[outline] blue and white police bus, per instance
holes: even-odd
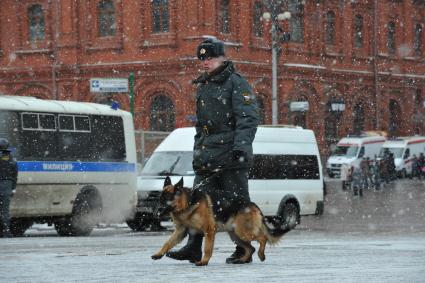
[[[100,104],[80,102],[45,100],[29,97],[0,95],[0,136],[9,140],[12,153],[17,160],[19,172],[16,191],[11,202],[11,231],[16,236],[22,235],[34,222],[53,224],[59,235],[77,236],[90,234],[94,226],[99,222],[116,223],[126,220],[134,210],[136,203],[136,152],[134,130],[132,115],[128,112]]]

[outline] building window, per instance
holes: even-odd
[[[356,15],[354,19],[354,47],[357,48],[362,48],[363,46],[363,17],[360,15]]]
[[[218,18],[219,30],[221,33],[228,34],[230,33],[230,0],[220,0],[219,13]]]
[[[33,42],[36,41],[44,40],[45,38],[45,23],[43,10],[41,5],[37,4],[33,5],[28,8],[29,32],[29,40]]]
[[[328,45],[334,45],[335,43],[335,14],[333,11],[329,11],[326,15],[325,37],[325,43]]]
[[[256,101],[257,99],[257,105],[259,116],[259,123],[260,125],[265,124],[266,120],[265,119],[265,115],[264,102],[262,97],[258,96],[257,95]]]
[[[101,0],[103,1],[99,1],[97,9],[98,11],[98,33],[99,37],[103,37],[114,36],[116,32],[116,21],[114,1],[112,0]]]
[[[300,43],[304,41],[304,5],[301,3],[305,1],[299,0],[289,0],[288,7],[289,12],[291,13],[290,24],[291,37],[291,41]]]
[[[260,1],[256,1],[254,4],[253,15],[253,32],[254,36],[259,37],[263,37],[263,20],[262,22],[263,7],[262,3]]]
[[[390,54],[394,54],[396,50],[396,44],[395,40],[396,26],[394,22],[389,22],[387,28],[388,28],[387,41],[387,45],[388,51]]]
[[[169,15],[168,0],[153,0],[152,3],[152,32],[155,33],[169,32]]]
[[[415,55],[421,55],[422,51],[422,31],[423,29],[421,24],[416,24],[414,28],[414,39],[413,48]]]
[[[173,104],[170,98],[164,94],[160,94],[155,96],[152,102],[150,112],[150,124],[151,122],[150,129],[153,131],[172,131],[175,127],[175,109]]]
[[[359,134],[363,131],[364,131],[365,118],[364,115],[364,105],[363,103],[359,103],[355,105],[354,110],[353,128],[354,134]]]

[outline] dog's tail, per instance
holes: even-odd
[[[263,216],[263,229],[267,238],[269,243],[273,245],[277,243],[281,238],[281,237],[287,233],[292,230],[292,228],[284,222],[272,220],[271,222],[267,222],[267,221]]]

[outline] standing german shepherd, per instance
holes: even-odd
[[[198,266],[207,265],[212,255],[216,231],[222,229],[227,231],[232,240],[245,249],[245,254],[239,259],[241,263],[246,263],[251,257],[255,250],[251,243],[254,240],[259,242],[260,246],[258,251],[258,255],[261,261],[265,261],[265,248],[267,241],[274,245],[286,233],[290,231],[289,227],[270,229],[266,224],[265,219],[261,211],[255,203],[252,203],[245,208],[230,216],[225,223],[220,223],[215,219],[211,199],[206,193],[195,204],[191,205],[191,189],[183,187],[183,177],[177,184],[172,185],[169,177],[166,177],[163,190],[160,197],[161,204],[167,208],[162,213],[170,213],[175,226],[175,230],[159,251],[151,257],[155,260],[162,258],[166,252],[182,241],[185,236],[187,229],[196,231],[204,234],[205,238],[204,245],[204,253],[202,259],[194,264]]]

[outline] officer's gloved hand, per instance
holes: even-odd
[[[246,152],[238,150],[234,150],[233,153],[233,161],[237,161],[242,162],[246,161],[247,154],[246,153]]]
[[[13,197],[16,191],[17,190],[12,190],[10,197]]]

